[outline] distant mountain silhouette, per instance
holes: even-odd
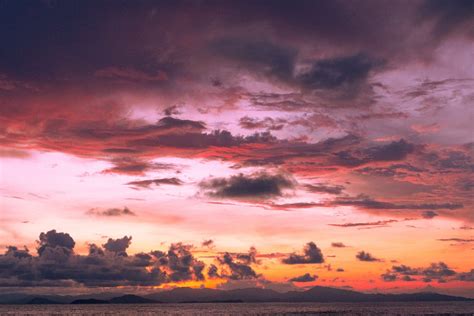
[[[54,304],[60,304],[62,303],[53,300],[47,299],[49,298],[39,297],[34,297],[25,304],[29,304],[39,305]]]
[[[107,294],[96,294],[73,296],[45,295],[37,297],[25,294],[0,294],[0,304],[115,304],[138,304],[161,303],[201,303],[206,302],[210,303],[239,302],[389,302],[440,301],[472,301],[473,299],[427,292],[406,294],[368,294],[350,290],[327,287],[317,286],[305,291],[291,291],[283,293],[268,289],[252,288],[229,290],[222,290],[203,288],[177,288],[141,296],[127,294],[118,296]]]
[[[110,302],[105,300],[101,300],[90,298],[92,299],[80,299],[72,301],[70,304],[107,304]]]
[[[164,302],[170,302],[174,303],[185,302],[219,302],[232,301],[255,302],[390,302],[413,301],[464,301],[471,300],[467,298],[431,293],[395,294],[368,294],[349,290],[317,286],[305,291],[293,291],[282,293],[267,289],[255,288],[238,289],[225,291],[223,290],[205,289],[177,288],[172,290],[146,295],[147,298]]]
[[[128,294],[110,299],[108,302],[114,304],[140,304],[157,303],[161,303],[157,301],[150,299],[135,295]]]

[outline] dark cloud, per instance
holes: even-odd
[[[303,254],[301,255],[294,253],[290,254],[287,258],[282,259],[282,263],[289,264],[316,264],[323,263],[324,259],[323,255],[321,251],[314,242],[308,242],[305,246],[303,250]]]
[[[270,143],[274,143],[278,140],[268,132],[258,133],[247,136],[233,136],[229,131],[221,130],[216,130],[210,133],[178,133],[164,135],[154,138],[147,138],[136,141],[136,145],[143,146],[146,148],[150,148],[164,146],[172,148],[189,149],[201,149],[208,148],[212,146],[219,147],[232,147],[247,144]]]
[[[356,54],[356,55],[325,59],[316,61],[309,71],[300,75],[298,79],[301,83],[310,88],[315,89],[335,89],[345,85],[351,85],[356,84],[366,79],[370,71],[380,63],[379,61],[375,60],[364,54]]]
[[[387,282],[391,282],[396,280],[397,279],[397,275],[389,272],[387,272],[383,274],[382,273],[381,277],[383,281]]]
[[[75,245],[74,241],[70,235],[66,233],[56,232],[56,230],[52,230],[45,233],[41,233],[39,237],[39,245],[37,250],[39,255],[41,256],[45,254],[49,251],[56,251],[56,250],[64,252],[64,254],[68,255],[72,254],[73,249]]]
[[[365,195],[360,195],[354,198],[348,197],[339,198],[329,203],[333,205],[348,206],[356,206],[365,209],[382,209],[405,210],[415,210],[446,209],[451,210],[458,209],[463,207],[463,205],[459,203],[427,203],[413,204],[409,203],[405,204],[400,204],[388,202],[385,202],[374,200],[369,197]]]
[[[293,203],[286,203],[282,204],[270,203],[266,205],[264,205],[272,209],[279,210],[300,209],[304,209],[318,207],[323,206],[324,208],[325,204],[324,203],[308,202],[297,202]]]
[[[431,219],[439,215],[437,212],[430,210],[422,212],[422,217],[426,219]]]
[[[305,275],[298,276],[290,279],[287,281],[294,282],[311,282],[315,281],[318,277],[317,275],[311,275],[308,273],[303,274]]]
[[[98,140],[109,141],[115,139],[127,139],[131,140],[144,137],[149,137],[173,133],[178,133],[198,131],[205,129],[205,124],[201,122],[179,119],[171,117],[163,117],[155,124],[149,124],[137,126],[133,124],[125,122],[118,122],[108,125],[98,121],[85,121],[73,126],[71,126],[69,130],[64,130],[65,134],[70,133],[70,135],[86,141]],[[62,122],[56,127],[67,127],[65,126],[61,126]]]
[[[331,243],[331,246],[335,248],[343,248],[347,247],[344,243],[340,242],[335,242]]]
[[[255,41],[246,39],[232,38],[225,38],[213,42],[210,47],[217,54],[231,59],[240,63],[249,68],[253,68],[258,67],[262,73],[268,76],[277,78],[283,80],[288,80],[292,75],[294,64],[294,60],[296,56],[296,51],[290,48],[285,47],[269,42],[261,40]]]
[[[172,178],[159,178],[155,179],[143,180],[129,182],[126,184],[139,189],[142,188],[150,188],[152,184],[153,185],[159,186],[163,184],[168,185],[174,185],[178,186],[183,184],[183,182],[179,179],[175,177]]]
[[[460,238],[442,238],[440,239],[436,239],[439,241],[451,242],[462,243],[467,243],[474,242],[474,239]]]
[[[468,272],[459,273],[457,276],[458,279],[462,281],[474,282],[474,269],[472,269]]]
[[[113,239],[109,238],[108,240],[103,246],[105,250],[115,253],[118,255],[125,255],[126,257],[126,250],[129,246],[131,243],[132,236],[129,237],[125,236],[123,238],[117,239]]]
[[[317,184],[307,184],[303,186],[307,191],[315,193],[324,193],[337,195],[341,194],[345,187],[340,185]]]
[[[217,258],[217,262],[218,261],[221,268],[220,276],[226,278],[233,280],[255,279],[259,276],[251,266],[253,264],[257,264],[256,257],[256,249],[252,247],[247,254],[233,254],[226,252],[221,256]],[[212,270],[208,271],[208,274],[218,275],[215,269],[211,268]]]
[[[213,248],[214,246],[214,241],[211,239],[207,239],[209,240],[205,240],[200,244],[204,247]]]
[[[461,279],[465,273],[458,273],[451,268],[443,262],[439,262],[435,263],[431,263],[429,267],[420,267],[414,268],[409,266],[403,265],[398,265],[394,266],[384,274],[381,276],[384,281],[389,281],[400,280],[408,282],[417,281],[430,282],[433,280],[443,283],[452,280],[457,279]]]
[[[280,174],[272,175],[263,172],[250,175],[249,176],[241,174],[227,178],[216,178],[204,181],[199,184],[202,190],[208,195],[212,197],[227,198],[268,198],[283,195],[283,189],[289,189],[294,187],[294,181],[288,177]]]
[[[327,224],[331,226],[342,227],[351,227],[370,226],[384,226],[388,224],[398,222],[398,220],[382,220],[384,221],[368,222],[351,223],[337,224]]]
[[[220,278],[219,271],[218,267],[216,265],[212,264],[210,266],[209,264],[208,272],[207,274],[209,278]]]
[[[204,280],[204,276],[202,273],[205,267],[204,263],[196,260],[191,252],[192,246],[188,245],[185,245],[181,243],[172,244],[169,249],[167,255],[167,266],[169,270],[169,276],[170,280],[176,282],[190,280],[194,279],[199,280]]]
[[[252,118],[247,116],[244,116],[246,117],[242,117],[239,121],[239,125],[243,128],[248,129],[259,129],[276,130],[280,130],[285,126],[286,122],[286,120],[282,119],[274,119],[270,117],[267,117],[263,119]]]
[[[31,255],[27,249],[21,250],[16,247],[10,246],[4,254],[0,256],[0,286],[93,286],[111,287],[116,286],[155,286],[166,283],[194,280],[203,280],[204,263],[196,259],[191,251],[192,246],[179,243],[171,245],[168,251],[152,251],[148,253],[139,253],[132,255],[125,253],[131,242],[131,237],[125,237],[117,239],[110,239],[101,247],[94,244],[89,244],[89,253],[85,255],[75,254],[73,250],[75,242],[67,233],[59,233],[53,230],[40,235],[40,245],[38,249],[38,256]]]
[[[181,113],[179,110],[179,107],[177,105],[173,105],[173,106],[168,107],[164,109],[163,114],[167,116],[170,116],[182,114]]]
[[[472,29],[473,25],[474,12],[474,4],[469,0],[456,0],[450,1],[434,0],[430,1],[426,0],[424,4],[420,9],[420,17],[425,20],[434,21],[433,34],[439,37],[444,37],[455,30],[464,33],[472,38],[473,34],[467,30]]]
[[[360,261],[370,262],[374,262],[381,261],[381,259],[379,259],[373,256],[369,253],[364,251],[361,251],[357,253],[356,258]]]
[[[122,208],[124,209],[116,208],[112,208],[104,210],[92,209],[87,212],[88,215],[101,216],[108,217],[129,216],[136,216],[136,214],[127,207]]]
[[[335,158],[338,163],[349,166],[359,166],[370,162],[383,161],[397,161],[405,159],[407,155],[413,152],[416,147],[412,144],[407,142],[403,139],[392,142],[388,144],[384,145],[375,146],[363,149],[341,151],[335,154]]]

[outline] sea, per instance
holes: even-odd
[[[474,302],[398,302],[396,303],[278,303],[200,303],[194,304],[190,303],[184,304],[131,304],[79,305],[0,305],[0,315],[98,315],[138,315],[142,316],[151,315],[370,315],[474,315]]]

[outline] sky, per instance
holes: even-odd
[[[70,293],[105,290],[148,291],[184,286],[226,289],[257,286],[281,291],[300,290],[317,285],[371,292],[395,293],[428,290],[474,297],[474,201],[473,196],[474,4],[472,0],[432,1],[358,1],[295,0],[255,1],[24,1],[0,0],[0,292],[25,291]]]

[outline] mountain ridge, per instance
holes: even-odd
[[[329,287],[316,286],[304,291],[290,291],[281,293],[270,289],[256,288],[248,288],[229,290],[202,288],[177,288],[144,295],[123,294],[107,295],[96,294],[75,296],[45,295],[30,295],[12,294],[0,295],[0,304],[33,304],[37,302],[41,304],[143,304],[166,303],[188,303],[251,302],[367,302],[387,302],[440,301],[473,301],[474,299],[464,297],[447,295],[430,292],[404,293],[400,294],[365,293],[352,290]]]

